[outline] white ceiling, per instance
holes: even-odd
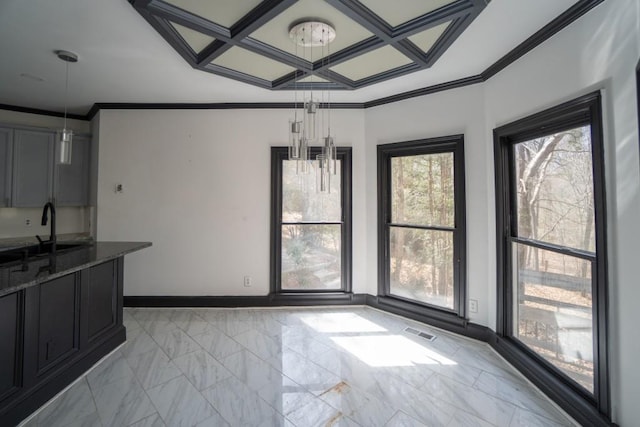
[[[52,52],[59,49],[69,50],[78,54],[80,62],[70,65],[69,112],[83,114],[95,103],[205,103],[228,102],[292,102],[292,92],[266,90],[244,83],[192,69],[160,35],[124,0],[0,0],[0,103],[62,112],[64,105],[64,64]],[[482,13],[431,68],[352,91],[333,91],[333,102],[362,102],[478,74],[576,2],[578,0],[492,0]],[[255,0],[223,0],[229,3],[229,22],[241,13],[235,7],[248,8]],[[204,3],[209,0],[172,0],[173,3]],[[373,9],[384,1],[362,1]],[[403,15],[399,12],[395,20],[402,21]],[[302,0],[303,4],[321,0]],[[207,43],[194,38],[193,43]]]

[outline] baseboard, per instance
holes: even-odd
[[[340,293],[307,293],[303,294],[271,294],[263,296],[124,296],[124,307],[226,307],[230,308],[296,306],[331,305],[364,305],[366,301],[366,294]]]
[[[448,313],[441,313],[436,310],[428,311],[414,307],[402,301],[395,301],[391,298],[379,297],[367,294],[339,293],[280,293],[261,296],[124,296],[124,307],[159,307],[163,308],[176,307],[202,307],[237,308],[260,307],[346,305],[366,305],[428,324],[484,342],[488,342],[490,329],[484,326],[478,325]]]

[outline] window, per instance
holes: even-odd
[[[318,192],[316,186],[316,161],[310,162],[309,172],[305,174],[298,171],[299,165],[298,161],[288,159],[288,149],[284,147],[272,147],[272,293],[337,292],[351,292],[351,148],[337,148],[337,173],[330,176],[330,190],[327,194]],[[321,153],[319,149],[311,149],[310,159]]]
[[[606,414],[609,406],[608,397],[606,327],[607,316],[605,211],[600,96],[597,92],[495,130],[497,223],[498,237],[498,333],[520,365],[542,367],[548,375],[536,378],[556,390],[559,382],[571,390],[566,399],[582,399]]]
[[[400,302],[419,305],[421,310],[434,309],[456,317],[465,317],[465,286],[464,167],[463,136],[448,137],[382,145],[378,146],[379,200],[379,295]]]

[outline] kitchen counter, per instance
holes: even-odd
[[[151,242],[92,242],[79,247],[56,254],[52,254],[30,259],[23,263],[18,262],[0,266],[0,296],[5,295],[81,270],[147,247],[152,246]]]
[[[51,247],[46,244],[23,246],[17,252],[2,254],[3,263],[0,267],[0,356],[0,426],[16,426],[126,340],[126,329],[123,323],[124,261],[126,254],[151,246],[149,242],[76,242],[60,242],[55,253],[49,253]]]

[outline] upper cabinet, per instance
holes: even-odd
[[[6,207],[11,205],[11,194],[12,172],[12,158],[13,136],[13,130],[6,128],[0,128],[0,207]]]
[[[50,132],[41,131],[21,130],[15,129],[14,133],[13,202],[13,207],[41,207],[53,196],[53,162],[55,134]]]
[[[74,135],[72,146],[72,162],[68,165],[57,164],[55,155],[58,148],[58,134],[53,131],[4,127],[0,127],[0,198],[0,207],[41,207],[50,200],[58,206],[85,206],[89,204],[90,169],[91,155],[91,141],[89,137],[81,135]]]

